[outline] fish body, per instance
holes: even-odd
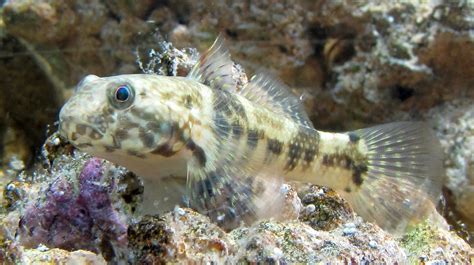
[[[351,132],[337,133],[324,132],[314,129],[299,101],[285,86],[275,78],[263,73],[257,74],[245,87],[238,87],[232,79],[232,64],[221,38],[209,49],[187,77],[172,77],[147,74],[123,75],[107,77],[88,76],[76,87],[76,92],[60,111],[60,132],[80,150],[124,166],[158,187],[154,192],[160,192],[169,177],[186,181],[192,204],[218,220],[230,222],[238,216],[247,214],[254,215],[263,208],[261,200],[277,192],[279,179],[302,181],[330,187],[340,192],[363,217],[389,229],[398,229],[423,213],[427,201],[434,201],[439,196],[441,183],[441,159],[435,138],[424,124],[406,122],[383,125]]]

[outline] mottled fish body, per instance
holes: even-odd
[[[345,133],[320,132],[314,129],[298,99],[291,94],[284,84],[265,74],[259,74],[243,87],[238,87],[232,77],[232,61],[219,38],[211,49],[203,55],[188,77],[171,77],[143,74],[106,77],[88,76],[77,87],[76,92],[60,112],[60,132],[80,150],[124,166],[160,188],[166,186],[159,180],[186,177],[192,205],[208,214],[217,221],[230,222],[243,215],[261,215],[262,201],[278,191],[280,177],[327,186],[339,191],[363,217],[391,230],[402,228],[409,222],[422,217],[426,212],[427,202],[435,201],[440,194],[441,180],[441,155],[436,139],[424,124],[409,122],[393,123]]]

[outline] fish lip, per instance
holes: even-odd
[[[91,139],[86,135],[79,134],[75,131],[75,127],[79,125],[88,128],[94,132],[99,133],[102,137],[106,134],[98,128],[92,125],[85,123],[74,123],[76,122],[62,120],[60,119],[59,127],[58,132],[59,130],[59,135],[66,139],[74,145],[79,147],[80,146],[92,146],[92,139]]]

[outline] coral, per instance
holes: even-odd
[[[78,204],[85,206],[89,215],[96,224],[100,230],[107,234],[110,234],[109,237],[115,239],[122,244],[126,244],[126,226],[121,219],[118,213],[114,208],[111,202],[110,193],[116,183],[103,183],[104,169],[102,165],[103,161],[97,158],[93,158],[85,164],[79,178],[79,191]]]
[[[57,247],[70,250],[83,249],[98,252],[100,247],[95,240],[109,240],[124,247],[127,243],[125,217],[115,209],[110,196],[111,190],[115,189],[116,184],[109,164],[105,164],[101,159],[91,158],[85,164],[79,176],[78,185],[75,185],[74,177],[68,177],[61,174],[53,175],[50,184],[46,189],[43,196],[34,201],[25,208],[25,212],[21,218],[19,231],[20,241],[24,246],[33,247],[43,244],[49,247]]]
[[[142,72],[150,74],[155,74],[171,76],[186,76],[187,74],[196,63],[199,57],[197,51],[194,49],[186,49],[180,50],[174,47],[172,43],[167,41],[161,40],[158,45],[157,49],[144,49],[139,49],[136,51],[137,57],[137,62]],[[142,56],[141,53],[144,53],[147,52],[146,56]]]

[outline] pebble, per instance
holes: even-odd
[[[444,251],[443,248],[439,247],[435,249],[434,252],[435,254],[439,255],[443,255]]]
[[[309,214],[313,213],[316,209],[316,206],[313,204],[308,204],[305,208],[306,213]]]
[[[348,223],[344,225],[345,228],[343,230],[343,235],[348,236],[354,235],[358,230],[357,229],[354,223]]]
[[[174,210],[175,213],[181,216],[184,215],[185,215],[186,211],[185,213],[185,210],[177,206],[176,206]]]
[[[291,189],[290,185],[284,184],[282,185],[281,185],[280,189],[280,193],[284,195],[286,195]]]
[[[368,244],[370,248],[375,249],[376,249],[378,245],[376,241],[372,240],[368,242]]]
[[[273,249],[273,252],[277,259],[281,258],[281,256],[282,258],[284,254],[283,252],[280,248],[276,247]]]

